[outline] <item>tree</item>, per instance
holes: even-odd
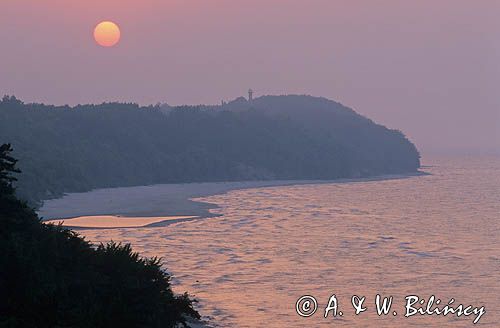
[[[12,183],[18,180],[11,174],[22,172],[16,168],[17,160],[9,155],[13,150],[10,144],[2,144],[0,147],[0,193],[5,194],[13,194],[14,190]]]
[[[200,319],[199,315],[193,307],[193,301],[187,294],[177,295],[172,292],[169,275],[157,258],[142,258],[127,245],[111,243],[95,247],[76,233],[61,226],[43,224],[32,208],[28,207],[24,201],[17,199],[13,183],[17,179],[12,175],[21,171],[16,168],[17,160],[10,155],[12,148],[10,144],[2,144],[0,150],[0,327],[22,328],[29,327],[75,327],[88,328],[117,326],[122,328],[147,327],[160,327],[171,328],[186,325],[186,318]]]
[[[15,97],[16,96],[11,96],[5,95],[0,102],[7,105],[23,105],[23,102]]]

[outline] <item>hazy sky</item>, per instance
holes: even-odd
[[[146,103],[166,102],[173,104],[219,103],[243,95],[250,86],[258,94],[310,94],[335,99],[387,126],[403,130],[423,152],[464,150],[469,151],[500,151],[500,1],[476,0],[423,0],[413,1],[391,0],[366,1],[303,0],[0,0],[0,94],[13,94],[27,102],[70,104],[119,100]],[[92,34],[94,25],[103,20],[112,20],[121,27],[122,41],[114,49],[96,46]]]

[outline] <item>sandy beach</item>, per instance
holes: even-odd
[[[386,175],[369,178],[358,179],[318,180],[288,180],[200,183],[172,184],[101,189],[83,193],[70,193],[61,198],[45,201],[38,213],[43,220],[56,224],[63,220],[65,226],[77,228],[127,228],[150,226],[162,226],[182,221],[216,216],[209,211],[217,207],[216,205],[195,200],[195,199],[224,193],[234,190],[280,186],[314,184],[361,182],[404,178],[424,174],[419,172],[405,175]]]
[[[164,217],[160,216],[156,217],[129,217],[110,215],[99,215],[95,216],[84,216],[73,218],[48,220],[44,223],[53,224],[61,224],[68,227],[101,229],[116,228],[133,228],[149,226],[159,223],[164,223],[169,224],[181,222],[199,218],[196,216],[170,216]]]

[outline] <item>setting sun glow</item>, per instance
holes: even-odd
[[[121,35],[119,27],[114,23],[109,21],[105,21],[100,23],[95,27],[94,32],[94,36],[95,40],[100,46],[107,47],[111,47],[115,45],[119,42]]]

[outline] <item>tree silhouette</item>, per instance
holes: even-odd
[[[58,197],[67,192],[81,192],[101,188],[168,183],[286,179],[328,179],[361,177],[393,173],[414,172],[420,166],[418,150],[401,132],[379,125],[344,106],[328,99],[305,96],[263,96],[255,99],[250,103],[244,99],[238,99],[223,106],[187,106],[171,107],[167,110],[158,106],[141,106],[129,103],[104,103],[99,105],[55,106],[40,104],[25,104],[14,97],[6,97],[0,103],[0,140],[12,143],[23,159],[20,164],[23,173],[15,184],[17,195],[35,205],[41,200]]]
[[[21,172],[16,166],[17,160],[9,155],[13,150],[10,144],[2,144],[0,147],[0,192],[2,193],[11,194],[15,191],[11,183],[18,180],[12,174]]]
[[[16,167],[17,160],[10,155],[12,148],[9,144],[3,144],[0,148],[0,321],[0,327],[22,328],[27,327],[120,327],[124,328],[147,327],[160,327],[171,328],[186,325],[186,318],[200,318],[199,314],[192,307],[193,302],[187,294],[175,295],[171,289],[170,277],[158,259],[142,258],[127,245],[112,243],[95,247],[74,232],[59,226],[42,224],[36,212],[15,196],[13,183],[17,179],[12,175],[20,172]]]

